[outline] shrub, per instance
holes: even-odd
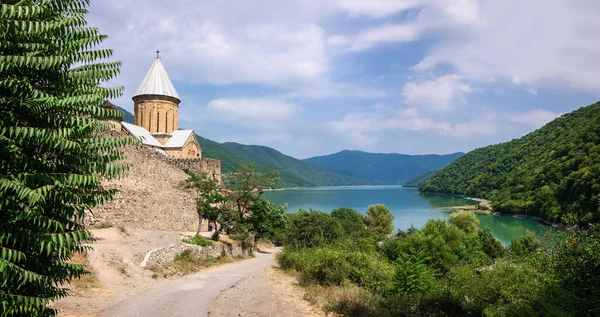
[[[512,240],[508,250],[511,256],[516,257],[525,257],[530,255],[536,251],[541,247],[541,243],[536,236],[532,234],[529,234]]]
[[[300,281],[304,284],[309,284],[313,283],[323,285],[343,286],[350,283],[374,292],[382,293],[389,290],[394,272],[393,266],[386,261],[374,255],[356,251],[342,251],[329,248],[316,248],[291,251],[286,249],[279,257],[280,265],[285,269],[295,269],[300,275]]]
[[[196,235],[190,238],[185,238],[181,241],[188,244],[192,244],[197,245],[204,247],[213,246],[214,244],[212,241],[208,240],[202,236],[200,235]]]
[[[485,227],[484,229],[479,231],[478,236],[481,242],[482,246],[484,252],[493,259],[501,257],[505,254],[505,249],[502,244],[497,238],[493,236],[489,227]]]
[[[333,243],[343,236],[343,232],[339,222],[328,214],[320,211],[311,210],[307,212],[301,209],[298,213],[290,215],[286,229],[286,241],[285,246],[295,248],[314,247],[318,247]]]
[[[416,294],[420,294],[425,293],[432,289],[437,282],[436,278],[437,272],[426,264],[429,259],[425,254],[425,250],[413,251],[410,254],[402,253],[400,258],[398,258],[398,264],[393,284],[394,291],[403,293]]]
[[[476,233],[479,229],[479,224],[480,222],[473,213],[465,211],[458,211],[449,215],[448,219],[448,223],[453,226],[455,226],[463,231],[468,234]]]
[[[365,222],[368,229],[384,235],[388,235],[392,233],[393,229],[392,222],[394,218],[389,209],[383,204],[376,204],[368,207],[367,214],[365,218]]]
[[[353,209],[349,208],[337,208],[332,211],[331,216],[336,219],[341,223],[343,229],[347,235],[354,236],[359,235],[365,231],[366,226],[363,217],[360,213]]]

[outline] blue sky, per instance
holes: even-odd
[[[526,1],[500,0],[260,0],[173,0],[169,1],[93,0],[88,21],[109,36],[103,45],[114,49],[114,58],[123,61],[121,75],[109,84],[125,86],[125,95],[113,102],[129,110],[133,109],[131,97],[152,63],[156,48],[161,50],[162,61],[182,99],[180,106],[180,127],[193,129],[202,136],[221,142],[229,141],[270,146],[286,154],[301,158],[332,153],[345,149],[415,154],[465,152],[481,146],[507,141],[532,131],[562,114],[600,100],[600,7],[599,1],[530,0]]]

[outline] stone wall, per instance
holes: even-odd
[[[144,256],[140,264],[141,267],[148,267],[155,266],[173,261],[177,255],[186,250],[190,250],[195,253],[207,257],[232,256],[237,256],[245,254],[240,246],[221,243],[217,243],[213,246],[204,247],[192,244],[178,243],[166,247],[149,251]]]
[[[176,167],[182,170],[187,169],[197,174],[201,174],[204,173],[212,177],[219,182],[220,185],[223,186],[221,171],[221,164],[220,160],[211,159],[207,158],[195,159],[180,159],[169,157],[161,156],[161,160],[162,159]]]

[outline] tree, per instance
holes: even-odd
[[[196,235],[200,234],[202,222],[205,217],[204,213],[210,214],[211,218],[214,213],[218,213],[222,208],[227,199],[228,198],[221,193],[221,189],[218,182],[204,173],[199,175],[189,170],[184,171],[189,175],[188,179],[183,183],[184,187],[194,189],[196,193],[196,209],[198,217],[198,225]],[[213,221],[215,220],[209,219],[209,220]]]
[[[45,306],[51,301],[68,295],[68,290],[60,285],[87,273],[82,265],[68,263],[74,252],[83,252],[87,248],[82,244],[90,240],[90,234],[77,219],[83,219],[87,210],[112,198],[115,192],[101,188],[101,177],[119,177],[128,167],[119,161],[124,158],[118,147],[131,143],[133,139],[113,137],[106,133],[113,125],[105,120],[121,118],[122,112],[100,107],[106,99],[119,97],[123,88],[103,88],[99,84],[112,78],[119,72],[120,62],[96,62],[112,56],[112,49],[93,49],[106,38],[95,28],[87,27],[85,17],[88,1],[75,0],[31,1],[4,0],[0,2],[0,279],[0,303],[4,316],[54,316],[56,311]]]
[[[249,219],[250,224],[252,225],[252,229],[255,234],[254,237],[255,242],[262,238],[266,238],[270,239],[274,242],[278,238],[285,227],[286,223],[286,211],[287,207],[284,205],[277,205],[270,201],[259,198],[252,203],[251,210],[252,213]]]
[[[448,223],[460,229],[469,235],[478,231],[480,222],[473,213],[466,211],[457,211],[449,215],[448,219]]]
[[[328,214],[320,211],[310,210],[310,212],[301,210],[294,214],[290,214],[286,230],[286,247],[297,248],[309,248],[322,246],[336,242],[343,236],[343,231],[339,222]]]
[[[227,182],[227,187],[231,192],[231,197],[235,207],[242,217],[248,216],[252,203],[258,199],[262,194],[265,188],[274,186],[279,181],[278,172],[273,170],[263,174],[257,172],[255,167],[251,162],[250,164],[240,166],[237,171],[231,174],[226,178]]]
[[[392,233],[393,229],[392,220],[393,222],[394,217],[389,210],[384,204],[376,204],[368,207],[367,214],[365,218],[365,222],[368,229],[377,232],[381,234],[388,235]]]
[[[365,231],[365,225],[364,220],[362,215],[355,210],[350,208],[337,208],[332,211],[331,216],[339,220],[344,230],[348,235],[352,236],[356,236]]]

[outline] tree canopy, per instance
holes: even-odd
[[[419,189],[426,192],[438,192],[464,195],[492,200],[494,210],[507,213],[522,213],[562,222],[566,215],[574,216],[583,224],[600,221],[600,102],[561,116],[543,127],[521,138],[510,141],[473,150],[438,172]]]
[[[128,167],[120,162],[124,158],[118,147],[132,142],[130,138],[113,137],[106,131],[113,125],[104,120],[121,118],[122,112],[100,107],[106,99],[118,97],[123,88],[106,88],[99,86],[119,73],[120,62],[104,61],[113,54],[111,49],[95,49],[106,37],[96,29],[86,25],[85,15],[90,1],[73,0],[31,1],[4,0],[0,2],[0,283],[0,303],[3,316],[51,316],[56,314],[55,310],[45,307],[50,301],[66,296],[69,291],[61,285],[86,273],[83,266],[67,262],[75,252],[85,251],[84,243],[90,240],[90,234],[79,221],[90,208],[112,198],[114,191],[102,189],[100,182],[102,177],[119,177]]]

